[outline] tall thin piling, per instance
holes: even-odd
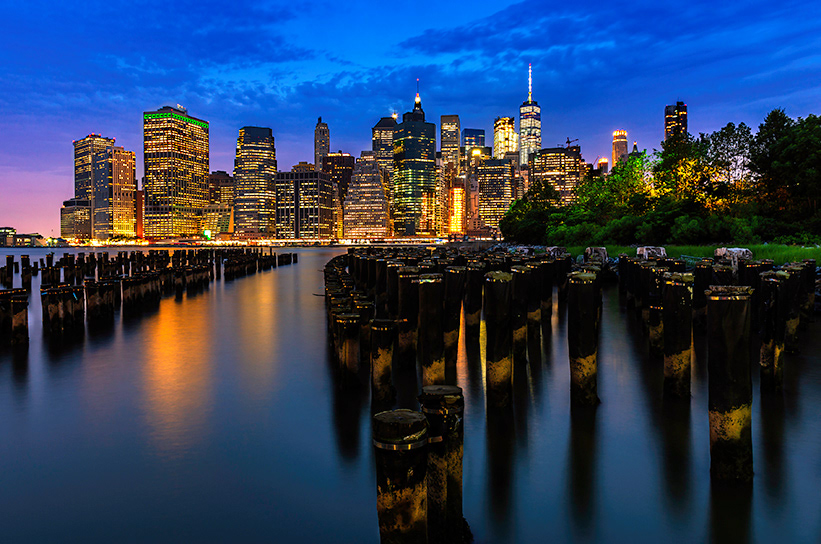
[[[598,329],[596,325],[598,311],[595,279],[595,274],[583,272],[571,274],[568,279],[568,348],[570,363],[571,385],[571,401],[578,404],[595,405],[600,402],[597,393]]]
[[[432,273],[419,275],[419,355],[422,371],[422,385],[445,385],[445,369],[443,323],[443,310],[444,284],[442,274]]]
[[[487,342],[486,349],[486,373],[487,395],[488,404],[492,406],[509,406],[512,389],[512,358],[511,303],[512,277],[510,273],[495,271],[485,274],[485,280],[483,305],[485,317]]]
[[[664,392],[666,396],[670,396],[689,399],[691,380],[692,328],[692,292],[694,279],[692,274],[686,273],[667,273],[664,277],[663,300],[664,368]]]

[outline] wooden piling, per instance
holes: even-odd
[[[595,275],[587,272],[570,274],[567,282],[568,288],[568,350],[570,362],[571,386],[571,402],[584,405],[595,405],[600,402],[597,393],[597,364],[598,346],[597,309]]]
[[[511,317],[512,274],[504,272],[495,271],[485,274],[483,306],[485,318],[487,343],[486,348],[486,381],[488,405],[499,407],[509,405],[512,391],[512,369],[513,363]]]
[[[374,319],[371,323],[371,362],[370,366],[371,372],[371,396],[373,404],[379,406],[389,405],[394,401],[396,392],[392,382],[392,365],[396,340],[396,321],[385,319]]]
[[[664,339],[663,343],[664,359],[664,392],[665,396],[690,399],[691,373],[692,333],[692,292],[694,279],[692,274],[686,273],[666,273],[664,277],[663,300],[663,331]]]
[[[442,274],[436,273],[419,275],[419,327],[418,350],[422,373],[422,385],[445,385],[445,371],[443,321],[444,284]]]
[[[783,357],[785,349],[785,342],[787,315],[788,306],[786,296],[786,282],[789,276],[787,272],[770,272],[760,273],[761,295],[761,345],[759,354],[760,386],[762,391],[777,391],[781,389],[783,382]]]
[[[462,266],[450,266],[445,268],[444,279],[444,311],[443,316],[445,368],[445,383],[452,385],[456,383],[456,368],[462,311],[462,307],[467,275],[466,268]]]

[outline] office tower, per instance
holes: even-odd
[[[341,238],[343,234],[343,204],[345,200],[356,160],[352,155],[340,151],[336,153],[328,153],[323,159],[321,171],[325,172],[329,177],[334,188],[334,215],[333,222],[335,237]]]
[[[581,155],[580,145],[542,149],[531,158],[529,169],[531,187],[537,179],[553,187],[559,194],[561,204],[570,204],[576,200],[575,190],[581,178],[583,161]]]
[[[518,152],[517,137],[514,126],[514,117],[497,117],[494,122],[494,132],[493,155],[495,159],[503,159],[506,153],[511,152]]]
[[[387,171],[389,178],[393,171],[394,152],[393,147],[393,137],[396,126],[396,117],[384,117],[372,128],[372,149],[379,167]]]
[[[665,106],[665,141],[674,135],[677,136],[687,134],[688,130],[687,105],[678,100],[675,105],[669,105]]]
[[[229,207],[233,207],[234,203],[235,187],[234,178],[226,172],[222,170],[211,172],[208,177],[209,205],[217,205]]]
[[[61,211],[61,237],[79,240],[87,240],[91,238],[91,208],[90,201],[86,199],[73,198],[64,202]]]
[[[520,106],[519,129],[519,163],[524,166],[528,164],[529,157],[541,149],[541,120],[540,107],[537,102],[532,99],[532,70],[529,63],[528,76],[528,99]]]
[[[203,214],[203,232],[213,238],[221,234],[234,233],[234,201],[235,191],[234,178],[225,171],[213,171],[208,178],[208,190],[209,198]],[[269,237],[274,238],[274,233],[269,230]],[[276,211],[272,209],[272,214]]]
[[[136,238],[142,239],[144,236],[144,190],[136,190],[134,199],[135,209],[135,234]]]
[[[244,237],[273,237],[275,233],[275,200],[276,196],[275,179],[277,169],[275,141],[270,128],[246,126],[240,129],[237,142],[234,172],[234,232]]]
[[[115,144],[115,139],[104,137],[98,134],[90,134],[82,139],[73,141],[74,149],[74,198],[77,199],[91,201],[93,197],[92,166],[92,159],[95,154],[104,151]]]
[[[395,236],[436,235],[438,228],[436,221],[438,197],[435,158],[435,124],[425,122],[425,115],[421,105],[421,99],[417,91],[413,110],[404,114],[402,123],[397,124],[394,134],[394,175],[391,192],[392,200],[391,205]]]
[[[187,237],[200,235],[203,210],[208,200],[207,180],[209,169],[209,126],[207,122],[188,115],[187,110],[179,105],[175,107],[166,106],[156,111],[143,113],[145,184],[145,234],[147,238]]]
[[[116,146],[111,146],[102,151],[94,154],[92,161],[93,196],[91,201],[92,215],[92,235],[95,240],[106,240],[136,237],[134,193],[136,189],[136,162],[135,153]]]
[[[507,160],[497,159],[490,159],[479,162],[476,173],[478,184],[478,214],[485,226],[497,229],[499,222],[508,210],[512,199],[513,163]]]
[[[343,206],[343,237],[350,239],[375,238],[383,238],[389,236],[389,206],[384,185],[385,181],[385,172],[379,165],[373,152],[362,152],[362,156],[356,160],[351,180]]]
[[[333,235],[333,190],[330,178],[325,172],[316,171],[313,165],[302,161],[289,172],[279,172],[276,176],[276,237],[282,239],[302,238],[307,239],[330,239]]]
[[[464,128],[462,134],[462,144],[468,154],[471,148],[478,147],[485,147],[485,129],[476,129]]]
[[[607,174],[609,170],[609,166],[608,161],[606,157],[600,157],[597,163],[597,168],[601,175],[606,174]]]
[[[468,195],[465,187],[466,179],[466,175],[460,175],[455,183],[450,187],[448,198],[449,197],[448,207],[449,215],[447,228],[448,234],[463,234],[466,230],[467,207]]]
[[[455,174],[459,174],[460,152],[460,120],[458,115],[442,115],[440,119],[440,147],[442,155],[442,161],[445,169],[449,163],[455,167]]]
[[[322,167],[324,157],[329,153],[330,147],[330,138],[328,124],[323,122],[321,116],[319,116],[315,129],[314,140],[315,170],[320,171]]]
[[[614,167],[620,161],[626,160],[628,152],[627,131],[621,130],[613,131],[612,150],[612,163]]]

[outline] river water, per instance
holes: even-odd
[[[370,404],[366,394],[337,389],[327,355],[322,266],[342,249],[298,249],[299,263],[228,282],[216,281],[203,294],[163,299],[158,309],[129,319],[117,317],[113,327],[58,346],[43,339],[37,277],[30,303],[30,345],[25,351],[0,350],[0,542],[378,542],[374,459],[370,439]],[[692,399],[689,406],[668,406],[662,401],[662,362],[650,358],[637,319],[619,304],[618,290],[605,288],[599,355],[599,406],[594,412],[570,413],[566,322],[555,296],[553,316],[539,346],[530,346],[530,363],[517,366],[513,410],[486,415],[480,349],[462,343],[457,377],[465,392],[464,513],[477,542],[817,542],[821,540],[821,322],[802,333],[802,353],[787,357],[784,398],[761,398],[754,372],[753,434],[755,477],[751,488],[710,488],[705,340],[696,333]],[[44,258],[44,250],[5,250],[14,254]],[[413,390],[400,397],[410,405]]]

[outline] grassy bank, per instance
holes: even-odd
[[[805,247],[793,245],[770,244],[740,246],[752,250],[754,259],[771,259],[777,264],[810,258],[814,258],[821,266],[821,247]],[[665,246],[668,256],[676,258],[682,255],[697,257],[712,257],[716,248],[721,246],[700,245],[692,246],[678,246],[670,245]],[[609,257],[615,257],[622,253],[632,256],[636,255],[636,248],[627,246],[606,246]],[[585,246],[575,246],[567,248],[574,257],[584,252]]]

